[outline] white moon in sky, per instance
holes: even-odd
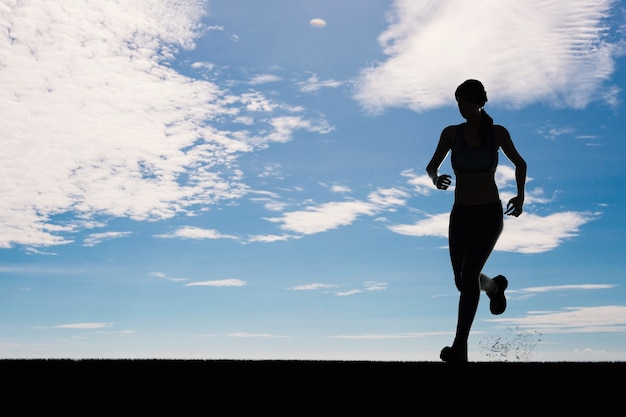
[[[315,18],[310,20],[310,25],[315,28],[322,28],[326,26],[326,22],[322,19],[318,18]]]

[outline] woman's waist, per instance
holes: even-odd
[[[455,204],[464,205],[476,205],[485,204],[500,203],[500,198],[497,186],[493,183],[477,184],[472,184],[470,185],[457,182],[455,189]]]
[[[501,210],[502,208],[502,204],[501,200],[484,202],[460,202],[456,199],[452,207],[465,207],[486,208],[493,207]]]

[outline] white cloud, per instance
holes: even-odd
[[[148,0],[139,2],[75,0],[69,8],[55,0],[26,0],[0,4],[0,110],[3,116],[2,149],[4,162],[0,167],[0,249],[19,244],[36,247],[71,243],[73,233],[99,225],[95,218],[124,217],[139,221],[154,221],[192,212],[225,200],[242,198],[248,191],[236,162],[240,156],[268,143],[288,141],[295,128],[324,133],[331,129],[324,121],[307,121],[304,116],[280,118],[302,109],[285,107],[250,89],[241,97],[225,91],[213,83],[183,76],[169,65],[179,49],[193,49],[196,38],[206,31],[220,28],[200,26],[207,2],[200,0]],[[221,130],[220,126],[232,120],[245,121],[251,130]],[[212,69],[211,63],[189,63],[197,69]]]
[[[238,100],[244,105],[246,110],[250,112],[270,112],[274,110],[278,105],[269,99],[265,97],[262,93],[254,91],[242,94]]]
[[[351,191],[350,187],[344,185],[334,184],[330,187],[330,191],[334,193],[350,193]]]
[[[523,2],[515,0],[477,0],[470,2],[447,0],[395,0],[388,29],[378,38],[388,59],[363,70],[356,82],[356,98],[366,110],[376,113],[388,107],[407,107],[419,111],[453,103],[455,87],[467,78],[478,78],[485,84],[490,101],[516,107],[539,101],[558,106],[583,108],[592,100],[614,101],[617,88],[604,84],[615,68],[615,57],[621,53],[619,47],[607,40],[604,19],[610,15],[612,7],[619,3],[613,0],[530,0]]]
[[[353,289],[345,291],[337,291],[332,294],[342,297],[345,296],[349,296],[366,292],[379,291],[386,290],[388,285],[387,283],[375,281],[368,281],[363,284],[364,289]],[[338,287],[338,285],[331,284],[317,283],[311,283],[288,288],[291,290],[297,290],[299,291],[308,290],[329,289]]]
[[[300,91],[308,93],[312,92],[316,92],[322,88],[336,88],[342,85],[343,82],[330,79],[322,81],[318,79],[317,75],[313,74],[306,81],[297,83],[300,87]]]
[[[89,323],[78,323],[68,324],[56,325],[52,328],[67,329],[72,329],[89,330],[94,329],[109,328],[114,326],[114,323],[87,322]]]
[[[430,195],[432,192],[437,190],[429,176],[427,174],[419,175],[415,174],[412,170],[406,170],[401,173],[402,176],[409,178],[407,182],[413,189],[416,193],[423,195]]]
[[[373,281],[369,281],[364,283],[364,286],[367,291],[377,291],[386,290],[388,285],[388,284],[384,282]]]
[[[383,189],[382,188],[373,192],[368,195],[368,200],[373,203],[380,208],[394,206],[402,206],[406,204],[406,200],[409,196],[409,194],[403,190],[395,188]]]
[[[549,123],[544,126],[542,126],[536,129],[537,133],[541,136],[549,140],[553,140],[563,135],[572,136],[574,135],[576,131],[573,127],[567,126],[556,126],[552,123]]]
[[[310,132],[327,133],[334,129],[323,121],[316,123],[309,120],[306,120],[299,116],[283,116],[274,118],[270,121],[270,125],[273,127],[273,131],[266,136],[267,141],[283,143],[290,141],[292,138],[292,133],[296,130],[303,129]]]
[[[388,227],[391,231],[399,234],[418,237],[425,236],[430,236],[448,238],[449,213],[440,213],[442,214],[431,215],[427,215],[427,217],[412,224],[403,224],[393,225]]]
[[[314,18],[310,20],[310,26],[316,28],[323,28],[327,25],[326,21],[320,18]]]
[[[271,74],[261,74],[256,76],[250,81],[250,85],[255,85],[268,83],[272,82],[276,82],[281,80],[281,77]]]
[[[29,247],[26,247],[25,250],[26,253],[33,255],[58,255],[58,253],[45,251],[42,251],[38,249]]]
[[[299,238],[299,236],[287,235],[250,235],[247,241],[251,243],[254,242],[259,242],[268,243],[281,241],[285,241]]]
[[[557,312],[548,312],[530,313],[526,317],[490,319],[486,321],[499,323],[526,328],[531,328],[544,334],[551,333],[593,333],[600,332],[615,333],[613,332],[623,333],[626,329],[626,306],[599,306],[595,307],[570,307]]]
[[[384,340],[387,339],[406,339],[427,338],[425,337],[448,335],[448,332],[423,332],[419,333],[415,332],[408,332],[406,333],[373,334],[342,335],[333,336],[329,336],[333,338],[344,339]]]
[[[610,289],[615,287],[615,285],[607,284],[579,284],[575,285],[562,285],[552,286],[530,287],[517,290],[522,292],[543,293],[556,291],[573,290],[591,290],[606,289]]]
[[[227,335],[232,337],[239,338],[257,338],[266,339],[281,338],[285,338],[289,336],[287,336],[275,335],[267,333],[259,333],[237,332],[232,332],[234,333],[230,333]]]
[[[539,253],[549,251],[559,246],[563,241],[578,235],[580,226],[593,220],[597,217],[591,213],[575,212],[560,212],[543,217],[528,213],[524,214],[518,218],[506,218],[504,230],[494,250],[527,253]]]
[[[209,70],[207,71],[213,70],[213,69],[215,65],[213,63],[207,62],[196,62],[192,64],[191,63],[191,68],[198,69]]]
[[[247,282],[237,279],[226,279],[222,280],[216,280],[204,281],[192,282],[184,285],[187,287],[199,286],[220,287],[238,287],[245,286]]]
[[[315,206],[310,206],[303,210],[288,212],[279,217],[267,218],[269,222],[280,223],[281,229],[305,235],[323,232],[351,224],[361,216],[372,216],[383,210],[393,210],[393,206],[401,206],[405,204],[409,194],[403,190],[395,188],[379,188],[368,195],[368,201],[353,200],[340,202],[330,202]]]
[[[232,235],[225,235],[216,230],[212,229],[204,229],[196,227],[186,226],[178,229],[174,232],[169,234],[164,234],[156,235],[156,237],[165,238],[179,238],[200,240],[207,239],[232,239],[237,240],[238,238]]]
[[[342,292],[337,292],[335,295],[342,297],[345,296],[349,296],[362,293],[365,290],[357,289],[352,289],[354,290],[350,290]]]
[[[516,218],[505,217],[504,229],[494,249],[501,251],[527,253],[540,253],[549,251],[555,248],[565,240],[578,235],[580,227],[596,218],[594,214],[577,212],[560,212],[543,217],[528,213]],[[427,215],[427,217],[412,224],[401,224],[389,226],[389,230],[399,234],[418,237],[432,236],[448,239],[449,212],[433,215]]]
[[[285,213],[280,217],[266,219],[272,222],[281,223],[280,228],[286,230],[307,235],[322,232],[351,224],[354,221],[361,215],[373,215],[376,211],[376,206],[370,203],[359,201],[347,201],[345,202],[332,202],[310,207],[304,210]]]
[[[161,64],[169,58],[176,47],[192,48],[197,15],[201,15],[198,2],[185,1],[174,8],[162,1],[140,2],[117,2],[77,1],[69,8],[63,8],[55,1],[25,1],[15,5],[0,17],[5,39],[0,45],[3,64],[0,70],[0,106],[6,122],[3,134],[3,151],[7,161],[0,169],[11,185],[1,183],[3,199],[0,209],[2,224],[13,224],[15,230],[2,230],[2,244],[7,247],[11,242],[49,244],[67,243],[66,239],[56,236],[48,218],[60,212],[72,211],[88,215],[98,213],[142,219],[170,217],[195,198],[202,199],[197,190],[216,186],[225,181],[200,170],[193,178],[193,186],[180,186],[175,178],[191,164],[207,165],[208,149],[199,146],[185,153],[181,149],[192,145],[199,137],[220,146],[225,158],[240,148],[201,125],[201,121],[220,112],[218,91],[213,84],[185,79]]]
[[[311,284],[307,284],[291,287],[288,289],[293,290],[299,291],[306,290],[312,290],[323,289],[334,288],[338,286],[333,284],[315,283],[309,283]]]
[[[171,277],[163,273],[159,272],[154,272],[149,275],[159,278],[162,278],[168,280],[168,281],[177,282],[187,281],[189,279],[184,278],[181,278]]]
[[[115,232],[111,232],[95,233],[91,234],[85,238],[83,242],[84,246],[92,247],[102,242],[102,241],[114,239],[119,238],[130,235],[130,232]]]

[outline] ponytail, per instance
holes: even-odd
[[[493,119],[482,107],[481,112],[481,120],[480,125],[478,131],[478,137],[480,138],[483,145],[486,143],[489,133],[494,123]]]

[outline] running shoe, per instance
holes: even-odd
[[[453,347],[446,346],[441,350],[440,355],[440,359],[445,362],[452,364],[464,364],[468,362],[467,352],[466,348],[464,349]]]
[[[496,284],[496,290],[492,292],[487,294],[490,300],[490,309],[491,313],[495,315],[499,315],[503,313],[506,309],[507,303],[504,293],[508,285],[508,281],[503,275],[499,275],[493,278],[493,279]]]

